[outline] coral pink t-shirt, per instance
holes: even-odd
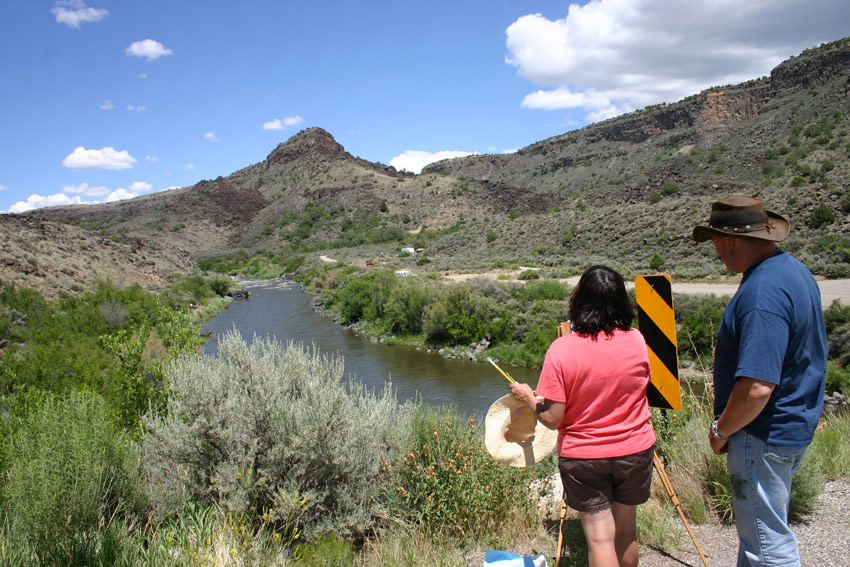
[[[655,442],[655,435],[650,423],[651,416],[645,391],[650,378],[650,367],[646,343],[641,333],[635,329],[624,331],[617,329],[610,337],[600,332],[595,340],[587,335],[572,333],[556,339],[548,349],[535,394],[550,400],[566,404],[565,415],[559,427],[559,456],[573,458],[604,458],[625,456],[649,449]]]

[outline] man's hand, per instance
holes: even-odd
[[[714,438],[709,432],[709,437],[710,445],[712,450],[716,455],[720,455],[728,452],[728,440],[722,440]]]

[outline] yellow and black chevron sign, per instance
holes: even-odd
[[[678,363],[676,329],[671,282],[670,276],[664,274],[639,276],[635,280],[635,288],[638,313],[638,326],[646,341],[648,349],[652,376],[647,391],[649,405],[657,408],[677,410],[681,408],[681,397],[678,373]]]

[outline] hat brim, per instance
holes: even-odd
[[[539,422],[535,413],[525,404],[514,398],[511,393],[497,400],[490,408],[485,419],[485,444],[489,453],[495,461],[515,467],[527,467],[536,464],[553,451],[557,444],[558,436],[558,431],[549,429]],[[530,427],[526,433],[529,437],[521,442],[510,441],[505,437],[511,425],[519,422],[531,424],[530,419],[534,420],[533,432]]]
[[[765,211],[771,220],[772,228],[768,230],[764,228],[747,232],[741,232],[737,233],[719,230],[705,225],[700,225],[693,228],[692,238],[697,242],[704,242],[710,239],[714,235],[733,237],[741,237],[752,238],[776,242],[784,241],[788,236],[790,232],[790,223],[785,217],[777,213],[770,211]]]

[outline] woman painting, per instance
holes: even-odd
[[[558,430],[559,467],[569,506],[578,511],[589,549],[590,567],[638,566],[638,547],[636,539],[636,507],[649,499],[655,437],[651,424],[646,391],[651,374],[646,343],[640,332],[632,327],[633,309],[620,274],[606,266],[592,266],[582,276],[570,299],[569,310],[573,332],[555,340],[547,351],[536,393],[526,384],[511,384],[512,395],[537,411],[539,421],[549,428]]]

